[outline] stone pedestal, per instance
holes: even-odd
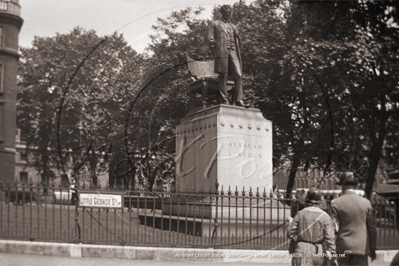
[[[151,214],[139,214],[140,223],[165,230],[170,230],[203,237],[234,238],[239,240],[281,236],[284,231],[285,221],[292,210],[278,201],[267,198],[254,197],[249,194],[245,196],[235,196],[236,192],[249,191],[269,194],[272,188],[272,123],[264,118],[259,109],[249,109],[227,105],[220,105],[201,110],[193,110],[176,129],[176,192],[180,193],[171,198],[162,205],[162,210]],[[221,191],[231,191],[231,193],[221,193]]]
[[[168,230],[194,236],[203,237],[212,237],[210,236],[230,238],[231,243],[245,241],[255,241],[259,238],[262,242],[264,238],[283,238],[286,236],[287,224],[285,221],[278,220],[277,217],[272,217],[275,219],[256,219],[252,220],[248,219],[231,219],[227,218],[223,219],[201,219],[201,217],[179,216],[166,216],[162,214],[154,213],[156,214],[146,214],[148,215],[139,214],[138,217],[140,224],[163,230]],[[284,213],[289,215],[288,210]]]
[[[227,105],[218,105],[207,109],[188,114],[176,130],[176,192],[213,192],[230,189],[247,190],[251,187],[255,191],[258,187],[261,192],[265,189],[269,192],[272,187],[272,123],[264,118],[259,110]]]

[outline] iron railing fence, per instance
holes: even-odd
[[[301,207],[296,199],[284,199],[284,193],[269,193],[265,191],[245,191],[231,190],[212,194],[208,193],[176,193],[133,191],[128,187],[103,190],[90,188],[84,190],[99,194],[106,192],[115,191],[124,193],[124,208],[117,209],[107,208],[89,208],[79,206],[74,190],[64,187],[45,187],[33,184],[1,184],[0,189],[1,193],[0,216],[0,238],[8,239],[96,244],[107,244],[141,246],[161,246],[242,249],[288,249],[288,241],[286,237],[288,216],[295,214]],[[399,239],[396,229],[396,218],[394,204],[384,199],[374,196],[372,200],[373,210],[377,223],[378,249],[399,249]],[[325,195],[328,203],[328,212],[331,213],[330,201],[337,194]]]

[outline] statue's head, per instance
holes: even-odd
[[[229,18],[231,13],[231,7],[228,5],[223,5],[222,7],[221,5],[220,12],[221,13],[223,18]]]

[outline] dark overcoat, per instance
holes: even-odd
[[[214,72],[219,73],[228,73],[228,56],[229,52],[227,48],[227,37],[228,35],[227,30],[222,21],[219,20],[211,22],[208,32],[207,38],[211,49],[213,54],[215,64],[214,67]],[[242,70],[241,52],[240,54],[241,41],[239,36],[237,27],[235,25],[231,24],[234,30],[234,38],[235,48],[240,62],[240,66]]]

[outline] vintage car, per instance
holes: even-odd
[[[75,204],[76,198],[76,191],[73,189],[71,189],[72,187],[72,185],[70,189],[61,190],[55,190],[53,196],[53,203],[56,204],[66,204],[68,205]]]

